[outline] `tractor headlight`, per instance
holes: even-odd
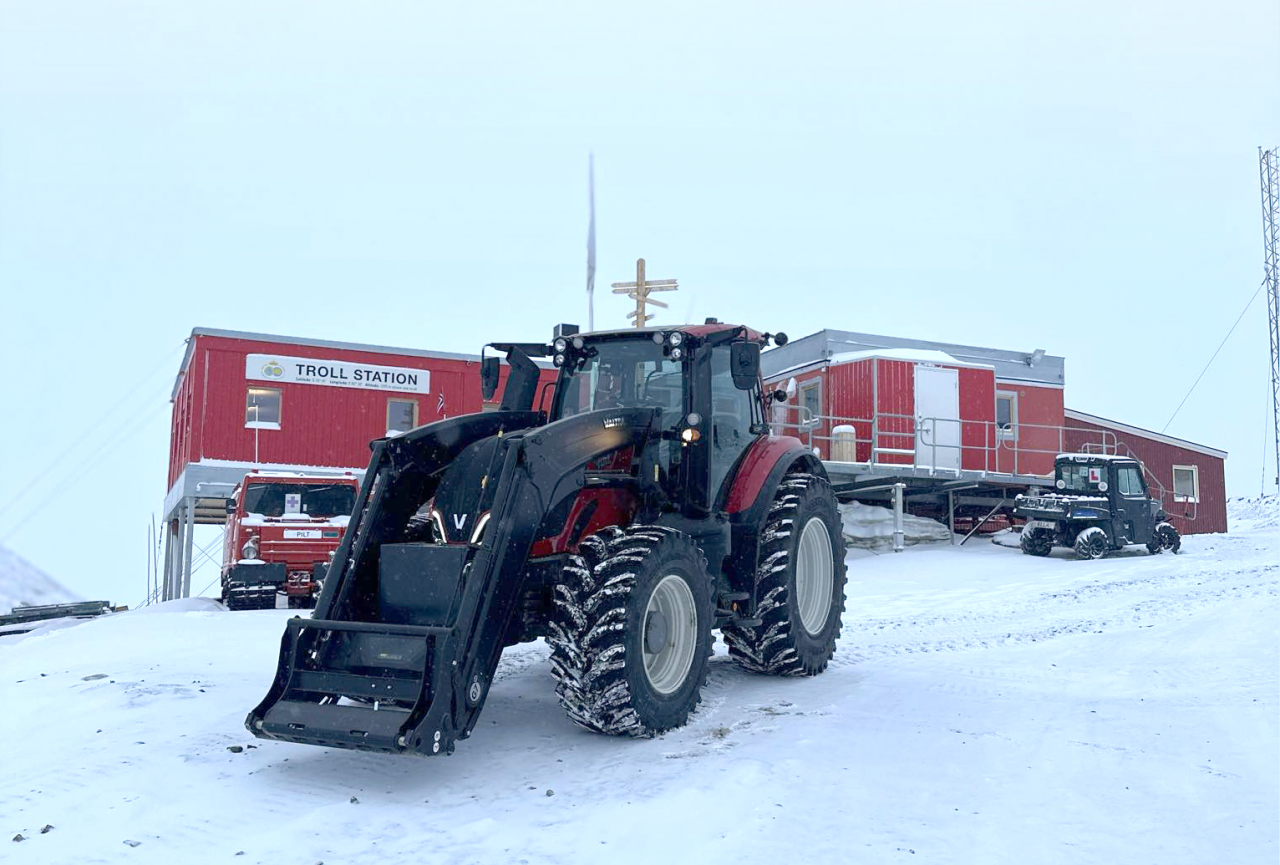
[[[557,337],[553,343],[554,348],[557,353],[562,353],[566,351],[568,347],[568,341],[563,337]]]
[[[684,353],[682,349],[678,347],[673,347],[670,351],[670,356],[672,360],[678,361],[682,359]]]
[[[661,332],[655,332],[652,337],[654,342],[657,344],[661,344],[664,340],[664,334]]]
[[[572,343],[575,350],[582,350],[585,345],[585,341],[580,337],[574,337]]]
[[[259,546],[257,538],[251,536],[244,544],[241,550],[242,558],[249,559],[257,559],[259,551]]]
[[[669,343],[673,346],[680,346],[684,340],[684,333],[676,331],[670,334],[669,339]]]
[[[565,354],[556,354],[553,359],[553,362],[556,367],[560,367],[564,365],[565,361]]]

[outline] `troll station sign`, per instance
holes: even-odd
[[[248,354],[246,358],[246,380],[266,381],[428,394],[430,371],[420,369],[392,367],[342,361],[260,354]]]

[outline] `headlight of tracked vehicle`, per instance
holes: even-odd
[[[242,558],[249,559],[255,559],[258,557],[259,547],[258,540],[255,536],[251,536],[244,544],[241,550]]]
[[[562,353],[566,351],[568,347],[568,341],[563,337],[557,337],[553,343],[554,348],[557,353]]]

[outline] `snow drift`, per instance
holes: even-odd
[[[843,533],[846,546],[873,549],[891,548],[894,528],[893,511],[889,508],[852,502],[839,505],[843,524]],[[950,532],[946,526],[932,519],[904,514],[905,543],[909,545],[936,542],[949,542],[951,538]]]

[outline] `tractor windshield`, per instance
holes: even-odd
[[[1059,489],[1066,493],[1087,494],[1096,494],[1100,491],[1098,484],[1106,480],[1106,468],[1102,466],[1073,463],[1058,463],[1056,480],[1063,482]]]
[[[350,514],[354,506],[356,489],[350,484],[317,483],[313,484],[287,483],[250,483],[244,492],[244,512],[269,517],[280,517],[293,514],[325,518]],[[289,496],[299,496],[297,500],[290,500]]]
[[[633,338],[614,340],[590,345],[571,359],[571,367],[566,367],[557,390],[561,395],[560,418],[608,408],[652,406],[664,409],[663,427],[670,426],[678,419],[683,409],[682,364],[664,356],[663,346],[648,339]]]

